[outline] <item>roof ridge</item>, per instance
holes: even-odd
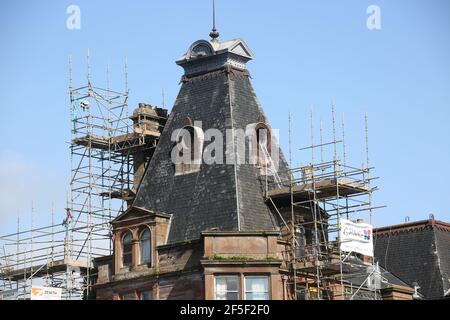
[[[439,220],[431,219],[427,220],[421,220],[413,222],[406,223],[375,228],[373,229],[374,234],[379,235],[389,233],[408,232],[413,231],[422,230],[430,226],[432,229],[436,228],[443,231],[450,231],[450,224]]]

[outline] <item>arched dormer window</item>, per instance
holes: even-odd
[[[125,266],[131,266],[132,264],[132,236],[131,232],[127,232],[123,235],[122,240],[122,265]]]
[[[265,122],[259,122],[246,126],[246,139],[248,139],[248,148],[249,152],[248,154],[250,163],[260,169],[260,174],[264,176],[271,176],[277,174],[279,158],[278,148],[273,149],[272,144],[274,141],[271,130]]]
[[[266,124],[262,123],[258,123],[255,127],[256,134],[257,152],[257,164],[261,166],[261,167],[265,167],[270,165],[271,150],[271,134],[270,130]]]
[[[200,40],[193,43],[188,51],[187,56],[187,60],[200,58],[213,55],[214,51],[214,50],[211,44],[207,41],[203,40]]]
[[[177,152],[175,164],[176,170],[176,175],[186,174],[199,171],[202,160],[202,155],[204,139],[204,135],[202,129],[191,125],[187,125],[180,130],[176,139],[177,146],[176,152]]]
[[[180,157],[183,158],[185,164],[192,164],[195,160],[195,143],[196,145],[195,136],[195,131],[193,126],[186,126],[182,129],[185,131],[181,133],[179,137],[179,143],[181,144]]]
[[[140,263],[142,264],[146,264],[150,265],[151,263],[151,234],[149,229],[145,229],[141,232],[139,241],[140,245]]]

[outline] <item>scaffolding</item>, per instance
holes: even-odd
[[[88,50],[87,61],[87,83],[83,86],[73,88],[71,59],[69,59],[70,82],[69,87],[71,137],[70,146],[71,163],[70,194],[62,223],[55,223],[53,210],[51,226],[35,228],[33,224],[34,210],[32,208],[32,221],[30,230],[19,230],[20,223],[17,219],[17,232],[0,237],[0,241],[3,251],[0,255],[0,289],[4,291],[9,290],[16,290],[17,299],[30,299],[32,285],[40,285],[62,289],[62,299],[90,299],[90,287],[95,279],[93,260],[97,257],[112,255],[112,235],[110,222],[127,209],[128,205],[133,201],[139,181],[156,146],[167,119],[167,111],[141,103],[132,116],[128,116],[128,68],[125,60],[125,91],[121,92],[109,89],[109,67],[108,72],[107,88],[96,87],[91,80],[90,71],[90,55]]]
[[[33,207],[31,229],[21,230],[18,218],[16,232],[0,237],[0,287],[3,291],[16,290],[18,299],[30,299],[32,285],[42,285],[62,289],[62,299],[86,299],[90,297],[90,287],[95,276],[93,261],[96,257],[112,255],[111,221],[123,212],[132,201],[146,165],[151,158],[168,115],[164,110],[141,104],[131,117],[128,113],[128,91],[127,66],[125,62],[125,91],[121,92],[109,89],[109,80],[106,88],[96,87],[91,80],[88,54],[87,84],[73,88],[71,72],[69,90],[71,139],[70,143],[71,163],[70,192],[63,222],[55,223],[53,209],[51,226],[35,227]],[[275,171],[267,173],[275,167],[265,146],[261,145],[265,158],[265,199],[281,219],[283,227],[281,236],[287,245],[283,253],[288,281],[292,288],[292,299],[356,299],[363,291],[374,299],[379,299],[379,281],[383,279],[382,273],[372,258],[365,262],[355,253],[341,251],[341,219],[354,220],[363,213],[367,213],[371,224],[373,211],[381,207],[372,205],[372,194],[377,188],[371,185],[375,179],[369,159],[367,114],[365,120],[366,159],[360,167],[347,164],[347,155],[343,120],[341,125],[342,135],[338,139],[335,117],[335,109],[332,105],[332,141],[324,143],[322,122],[320,126],[320,141],[316,144],[314,140],[313,115],[311,111],[311,145],[299,150],[311,152],[310,164],[294,168],[292,164],[292,155],[289,149],[289,169],[282,174]],[[326,148],[331,148],[331,159],[324,160]],[[291,122],[289,117],[289,144],[291,150]]]
[[[61,299],[83,299],[87,281],[87,271],[90,266],[82,256],[78,259],[71,259],[68,253],[67,247],[78,247],[77,243],[69,243],[68,233],[69,229],[54,221],[55,213],[52,209],[51,225],[43,227],[34,227],[34,208],[32,208],[31,229],[20,230],[20,221],[17,217],[17,229],[15,233],[5,235],[0,237],[0,242],[3,251],[0,257],[0,290],[5,291],[15,291],[14,298],[21,300],[30,299],[32,286],[41,286],[61,288]]]
[[[68,259],[77,261],[83,258],[86,263],[86,293],[89,297],[89,281],[93,258],[112,254],[110,221],[126,209],[125,194],[130,195],[133,181],[131,146],[145,144],[142,139],[127,139],[133,129],[128,120],[128,96],[127,79],[125,83],[125,92],[114,91],[109,88],[109,81],[106,89],[95,86],[91,80],[89,72],[89,52],[88,54],[88,64],[87,85],[73,88],[71,82],[69,88],[71,123],[71,162],[70,199],[65,222],[68,229],[68,246],[65,253]]]
[[[373,211],[384,206],[372,206],[372,194],[377,188],[372,186],[372,182],[378,178],[371,175],[373,169],[370,165],[368,155],[368,123],[366,114],[365,121],[366,160],[361,167],[348,165],[345,141],[344,121],[342,119],[342,136],[339,140],[336,133],[335,109],[332,105],[332,122],[333,138],[331,142],[323,143],[323,123],[320,124],[320,143],[314,144],[313,114],[311,110],[311,145],[299,150],[312,152],[310,164],[294,168],[292,166],[291,137],[291,119],[289,114],[289,170],[274,175],[270,181],[265,181],[265,199],[281,219],[283,225],[281,238],[286,240],[287,248],[283,255],[293,299],[351,299],[360,298],[363,291],[368,299],[379,299],[380,280],[385,280],[379,267],[374,263],[374,259],[367,260],[355,253],[341,251],[341,219],[362,221],[358,217],[363,213],[367,213],[371,225]],[[328,153],[333,159],[324,160],[325,148],[333,148]],[[320,154],[320,161],[316,160],[318,150]],[[279,177],[289,177],[284,179]]]

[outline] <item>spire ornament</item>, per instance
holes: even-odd
[[[215,12],[215,0],[213,0],[213,26],[212,30],[209,35],[211,37],[212,41],[216,41],[220,34],[219,33],[216,29]]]

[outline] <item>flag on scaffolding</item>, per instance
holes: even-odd
[[[372,225],[365,223],[355,223],[349,220],[344,219],[340,219],[340,233],[339,231],[340,239],[340,247],[341,251],[350,252],[354,252],[362,254],[367,256],[374,257],[373,242],[373,238]]]
[[[62,225],[65,227],[70,227],[72,223],[73,217],[70,209],[68,207],[66,210],[66,218],[63,220]]]

